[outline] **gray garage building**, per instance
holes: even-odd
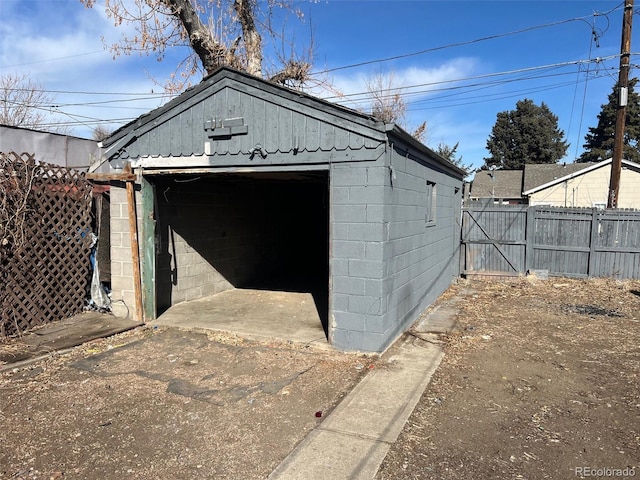
[[[394,124],[386,124],[363,114],[228,68],[222,68],[165,105],[119,129],[103,143],[106,157],[116,170],[129,161],[138,177],[138,215],[141,231],[142,285],[145,320],[150,321],[172,306],[232,289],[250,288],[313,292],[327,340],[338,349],[380,352],[390,345],[450,284],[458,274],[459,229],[463,171],[449,163]],[[121,298],[132,309],[133,285],[124,188],[112,185],[112,285],[114,301]]]

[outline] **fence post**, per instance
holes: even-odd
[[[594,207],[592,210],[591,226],[589,246],[589,260],[588,265],[587,276],[590,277],[596,276],[595,272],[597,264],[596,261],[596,242],[597,244],[599,222],[598,221],[598,209]]]
[[[535,233],[536,211],[536,206],[528,206],[525,212],[526,218],[525,243],[525,274],[529,271],[533,269],[534,253],[534,239]]]

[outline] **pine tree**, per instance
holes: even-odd
[[[501,112],[497,114],[497,119],[487,143],[487,148],[492,156],[485,158],[485,167],[495,166],[507,169],[521,169],[526,164],[555,163],[565,155],[569,145],[564,139],[564,132],[558,128],[558,117],[553,114],[544,102],[539,106],[529,99],[517,101],[515,110]]]
[[[598,123],[596,127],[591,127],[585,137],[584,151],[577,162],[597,162],[611,158],[613,154],[615,127],[619,94],[619,88],[616,83],[608,97],[608,103],[602,105],[598,117]],[[629,81],[628,96],[625,119],[625,133],[623,139],[623,158],[635,162],[640,162],[640,95],[633,90],[638,81],[638,77]]]
[[[473,165],[463,163],[462,156],[458,156],[457,151],[459,145],[459,141],[452,147],[447,144],[440,142],[435,150],[439,155],[447,160],[465,171],[467,176],[471,173],[473,169]]]

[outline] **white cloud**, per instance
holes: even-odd
[[[488,133],[483,122],[471,116],[464,119],[447,109],[444,101],[443,107],[433,106],[430,101],[451,93],[451,87],[458,85],[455,81],[479,74],[482,66],[476,58],[458,57],[440,64],[427,67],[423,66],[411,66],[390,71],[393,76],[393,84],[405,97],[408,107],[406,123],[408,130],[414,129],[424,121],[427,122],[426,144],[435,149],[440,142],[452,146],[459,142],[458,154],[463,156],[464,163],[481,164]],[[313,93],[351,108],[366,110],[370,109],[366,83],[381,72],[361,69],[351,73],[341,72],[335,74],[331,79],[334,87],[344,95],[341,99],[333,93],[325,91],[317,91]]]
[[[406,96],[407,102],[419,100],[431,95],[433,91],[448,85],[456,80],[470,76],[478,67],[478,63],[474,58],[459,57],[433,67],[411,66],[385,71],[373,71],[369,69],[353,69],[335,74],[330,77],[330,81],[335,89],[343,94],[343,99],[336,98],[334,92],[320,91],[314,92],[316,95],[346,104],[353,103],[361,104],[368,96],[366,83],[379,75],[386,79],[391,78],[391,83],[394,88]]]
[[[100,121],[112,119],[128,119],[135,118],[162,104],[163,100],[151,95],[152,90],[161,91],[148,77],[147,70],[167,68],[152,57],[124,56],[114,60],[109,52],[105,50],[102,38],[109,43],[116,42],[127,28],[123,26],[115,27],[102,8],[85,9],[79,2],[37,2],[35,9],[27,11],[26,2],[0,0],[0,7],[3,18],[12,18],[11,22],[0,22],[0,75],[13,74],[25,75],[51,93],[56,105],[51,108],[51,120],[63,123],[72,122],[81,124],[73,127],[72,134],[90,137],[92,128]],[[120,95],[89,95],[76,92],[148,93],[147,98],[132,102],[114,103],[102,105],[86,105],[107,100],[128,99],[132,97]],[[113,128],[126,121],[122,120],[109,126]]]

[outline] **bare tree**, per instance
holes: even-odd
[[[394,123],[402,125],[406,117],[406,104],[402,95],[402,89],[396,86],[396,81],[393,72],[386,74],[379,73],[369,79],[365,80],[365,88],[372,98],[371,109],[371,114],[379,120],[388,123]]]
[[[31,80],[27,74],[8,74],[0,76],[0,124],[5,125],[44,130],[60,133],[67,133],[69,127],[61,125],[52,125],[50,120],[51,110],[54,100],[52,96],[48,95],[43,86]]]
[[[395,76],[392,72],[387,74],[377,74],[365,81],[365,88],[372,98],[371,109],[371,114],[379,120],[388,123],[395,123],[407,130],[411,129],[407,124],[407,106],[403,96],[403,91],[402,87],[398,87]],[[411,136],[424,143],[427,131],[427,122],[423,121],[421,124],[411,130]]]
[[[108,137],[113,133],[111,129],[103,125],[97,125],[92,131],[92,139],[98,142],[102,141]]]
[[[293,0],[269,0],[260,3],[256,0],[103,0],[106,12],[116,26],[124,24],[134,27],[135,33],[130,36],[124,35],[121,41],[108,46],[115,57],[135,53],[156,55],[159,60],[163,60],[168,49],[186,45],[190,46],[190,52],[179,64],[169,80],[162,85],[168,91],[179,91],[189,85],[192,77],[211,73],[221,66],[230,66],[284,85],[293,82],[297,84],[309,79],[312,53],[308,52],[304,55],[297,55],[294,48],[288,58],[281,58],[280,68],[273,72],[265,72],[263,65],[263,34],[283,40],[282,34],[276,34],[272,21],[274,8],[291,9],[302,19],[302,13],[293,7]],[[97,0],[79,0],[88,8],[93,8]],[[260,8],[261,3],[265,5],[266,11]]]

